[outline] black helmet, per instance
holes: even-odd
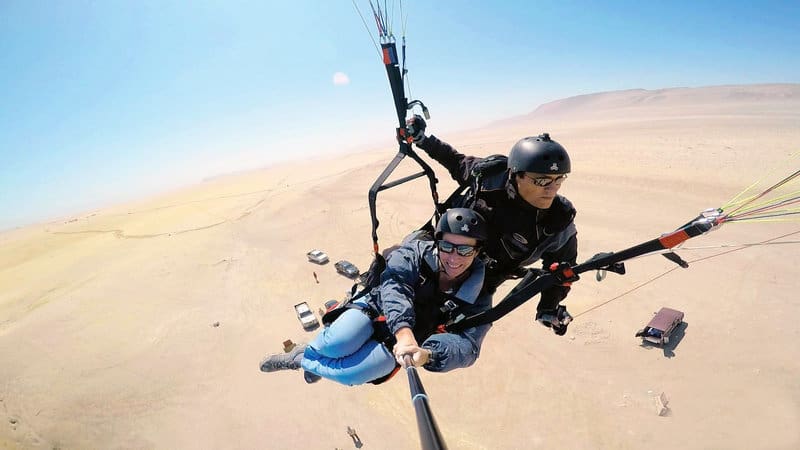
[[[481,242],[487,240],[487,228],[485,219],[480,214],[473,210],[468,208],[451,208],[446,211],[439,220],[436,226],[434,238],[440,239],[444,233],[449,233],[473,238]]]
[[[525,172],[531,172],[545,174],[565,174],[571,171],[570,159],[564,147],[555,141],[551,140],[548,132],[537,136],[526,137],[520,140],[512,147],[508,159],[508,167],[512,173]]]

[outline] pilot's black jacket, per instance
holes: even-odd
[[[545,269],[553,263],[566,262],[575,266],[577,258],[577,231],[573,221],[576,212],[571,202],[561,195],[557,195],[549,209],[543,210],[532,206],[518,195],[514,184],[507,169],[484,175],[474,208],[487,219],[490,236],[484,246],[485,255],[490,259],[487,265],[484,291],[491,295],[502,282],[517,275],[521,267],[529,265],[541,259]],[[447,169],[460,188],[474,185],[473,168],[485,158],[463,155],[451,146],[432,135],[415,144]],[[565,298],[569,290],[568,286],[555,286],[542,292],[537,311],[552,311]],[[470,206],[454,204],[448,207]]]

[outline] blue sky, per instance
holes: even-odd
[[[369,35],[351,1],[82,1],[0,0],[0,230],[80,212],[200,181],[203,177],[264,166],[271,162],[340,151],[370,143],[392,148],[395,118],[385,71],[370,36],[376,34],[367,0],[355,0],[369,24]],[[424,100],[432,114],[431,128],[444,133],[531,111],[541,103],[575,95],[620,89],[784,82],[800,83],[800,4],[796,1],[769,2],[707,1],[403,1],[411,97]],[[395,35],[401,35],[401,20],[394,20]]]

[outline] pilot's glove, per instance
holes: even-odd
[[[424,119],[419,115],[415,115],[406,121],[406,127],[410,136],[412,137],[414,143],[418,144],[422,142],[426,137],[425,133],[426,127],[426,123]]]

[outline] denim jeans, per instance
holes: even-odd
[[[395,367],[395,359],[389,350],[382,344],[372,339],[373,328],[371,319],[359,309],[348,309],[331,324],[323,329],[307,346],[301,364],[304,370],[346,385],[356,385],[363,384],[389,374]]]

